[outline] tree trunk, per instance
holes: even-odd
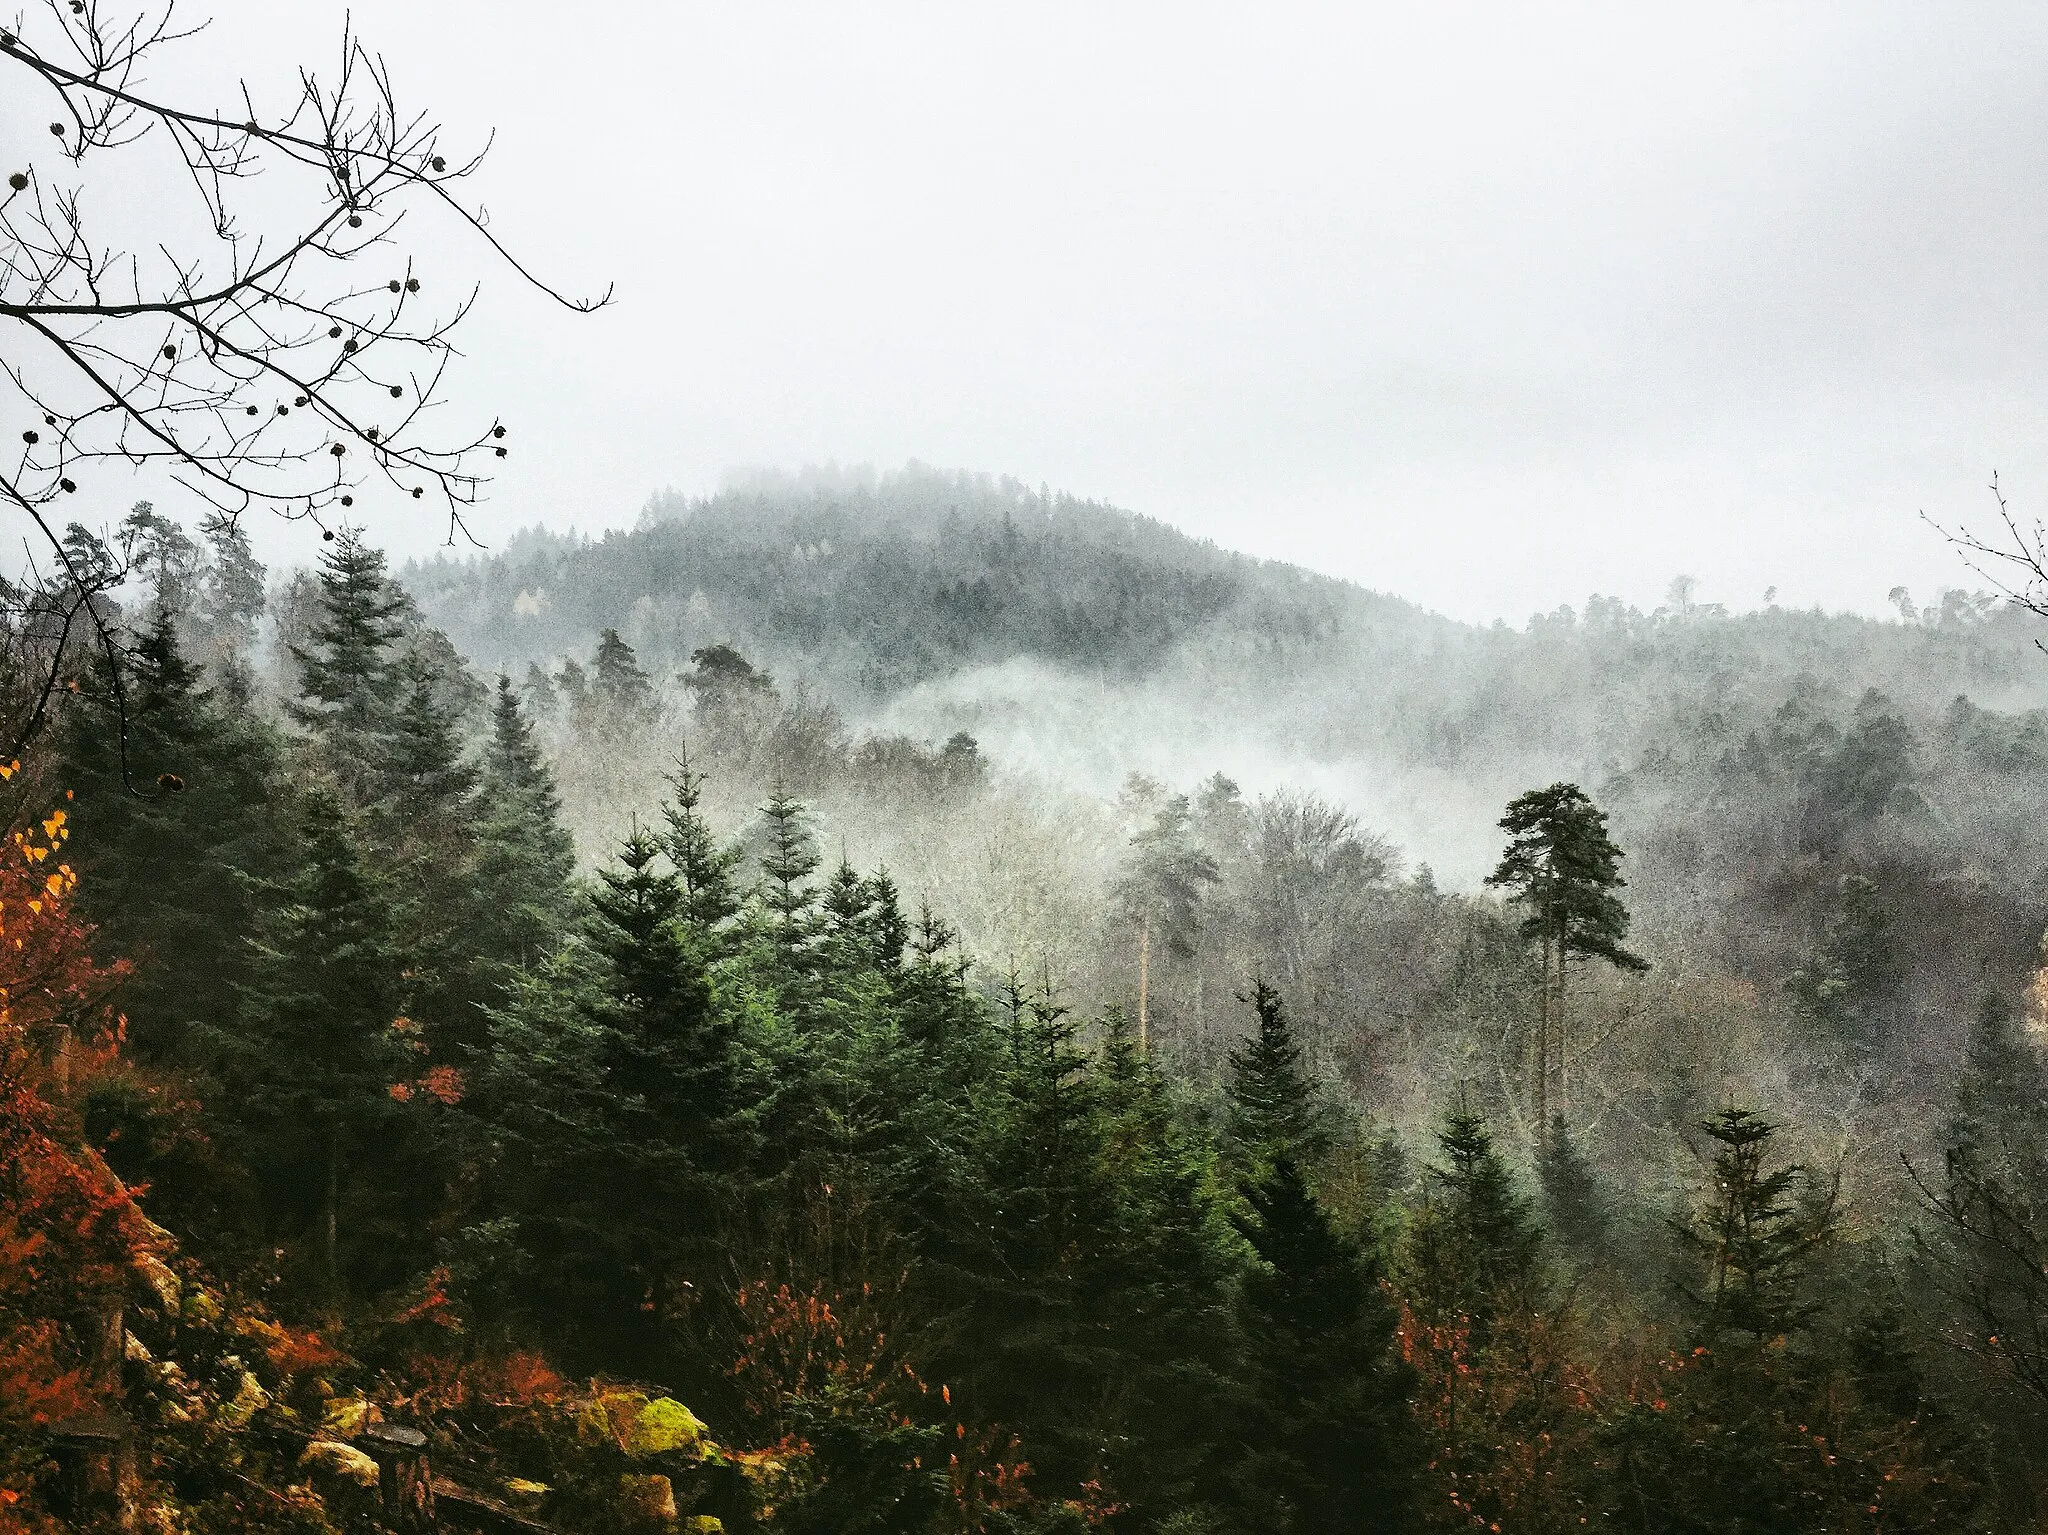
[[[1148,1014],[1149,986],[1150,920],[1148,916],[1141,924],[1139,966],[1138,1009],[1138,1049],[1141,1057],[1149,1057],[1149,1018]]]
[[[338,1245],[337,1240],[339,1185],[339,1170],[341,1155],[341,1137],[338,1129],[331,1129],[328,1138],[324,1218],[324,1255],[326,1274],[330,1285],[338,1284]]]
[[[1541,970],[1539,1022],[1536,1041],[1532,1098],[1532,1116],[1539,1138],[1548,1122],[1549,1039],[1550,1035],[1552,995],[1551,976],[1552,940],[1547,930],[1543,938]]]
[[[1556,988],[1558,1112],[1569,1113],[1569,1079],[1567,1053],[1568,1031],[1567,998],[1566,983],[1568,954],[1561,940],[1558,947]]]

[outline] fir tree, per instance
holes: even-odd
[[[391,711],[403,686],[395,655],[410,601],[388,581],[383,553],[363,543],[357,531],[344,528],[331,549],[323,555],[318,575],[318,603],[306,644],[289,647],[299,671],[299,698],[287,705],[291,717],[311,732],[324,748],[329,764],[358,803],[367,803],[376,793],[376,772]]]
[[[1554,1115],[1538,1147],[1536,1169],[1545,1224],[1555,1243],[1584,1262],[1603,1256],[1607,1246],[1611,1216],[1607,1200],[1592,1167],[1561,1114]]]
[[[344,1203],[364,1185],[396,1108],[390,1089],[411,1059],[399,1007],[402,995],[401,959],[390,921],[391,898],[362,855],[360,830],[334,792],[315,787],[304,794],[299,813],[300,863],[292,875],[268,888],[238,1017],[223,1033],[222,1077],[233,1090],[234,1132],[248,1141],[248,1161],[262,1176],[274,1210],[287,1214],[302,1206],[307,1190],[315,1197],[319,1249],[330,1282],[340,1279],[340,1225]]]
[[[661,809],[668,830],[662,846],[677,874],[682,889],[684,918],[708,935],[721,928],[740,911],[741,902],[734,874],[745,854],[739,846],[720,843],[701,809],[705,777],[692,769],[686,755],[678,760],[676,773],[669,778],[672,793]]]
[[[479,1110],[504,1148],[494,1205],[511,1221],[532,1276],[529,1303],[541,1310],[567,1310],[591,1357],[633,1367],[689,1356],[675,1307],[683,1297],[727,1285],[720,1245],[735,1216],[755,1137],[736,1022],[714,999],[697,933],[680,918],[683,897],[653,838],[636,827],[590,892],[586,940],[516,986],[511,1001],[493,1015],[491,1058]]]
[[[1100,1289],[1103,1235],[1111,1226],[1115,1201],[1108,1178],[1099,1088],[1070,1013],[1046,993],[1020,994],[1014,1028],[1014,1054],[980,1098],[971,1173],[954,1191],[961,1205],[940,1227],[946,1239],[936,1256],[962,1288],[947,1300],[965,1307],[961,1336],[976,1342],[944,1362],[948,1376],[965,1389],[967,1402],[985,1420],[1012,1425],[1030,1437],[1033,1461],[1055,1486],[1076,1486],[1102,1458],[1100,1403],[1116,1376],[1112,1299]]]
[[[85,876],[80,899],[110,950],[137,962],[121,994],[135,1048],[147,1061],[187,1063],[188,1032],[197,1024],[220,1025],[237,1011],[236,984],[245,974],[255,909],[250,881],[278,872],[283,838],[268,782],[278,754],[273,732],[239,708],[225,707],[183,655],[175,613],[159,606],[148,629],[121,661],[127,680],[118,698],[108,660],[99,656],[57,731],[58,753],[81,835],[74,856]]]
[[[1405,1403],[1411,1376],[1394,1351],[1395,1317],[1363,1252],[1339,1233],[1311,1192],[1300,1166],[1284,1151],[1243,1191],[1250,1210],[1240,1225],[1257,1261],[1244,1283],[1241,1315],[1255,1404],[1237,1479],[1251,1527],[1294,1532],[1407,1528],[1412,1524],[1420,1457]]]
[[[1798,1197],[1809,1176],[1799,1164],[1771,1165],[1772,1141],[1778,1127],[1750,1110],[1730,1106],[1701,1123],[1715,1146],[1710,1200],[1678,1229],[1681,1241],[1695,1259],[1696,1279],[1685,1287],[1707,1338],[1731,1329],[1760,1341],[1787,1333],[1803,1324],[1816,1307],[1804,1289],[1814,1253],[1833,1234],[1833,1188],[1817,1190],[1818,1199],[1803,1205]]]
[[[1835,910],[1829,915],[1814,956],[1785,983],[1800,1012],[1823,1031],[1829,1041],[1868,1047],[1880,1043],[1876,1007],[1899,974],[1888,919],[1874,883],[1860,876],[1846,873],[1837,881]]]
[[[1117,1323],[1113,1345],[1124,1360],[1118,1417],[1103,1426],[1113,1450],[1111,1479],[1140,1518],[1225,1501],[1228,1491],[1225,1421],[1236,1403],[1230,1286],[1236,1266],[1216,1175],[1213,1143],[1151,1062],[1138,1053],[1129,1020],[1118,1011],[1104,1016],[1099,1066],[1106,1174],[1114,1197],[1114,1223],[1105,1235],[1100,1285]]]
[[[376,765],[374,806],[379,819],[392,827],[394,844],[416,839],[451,843],[462,839],[473,811],[472,798],[481,776],[476,766],[466,759],[458,725],[441,694],[441,679],[425,655],[413,649],[394,664],[394,695]]]
[[[569,909],[569,882],[574,866],[574,844],[560,822],[561,803],[553,777],[509,678],[499,675],[477,801],[479,818],[472,876],[477,924],[472,941],[486,962],[498,968],[485,981],[493,989],[504,984],[506,969],[535,963],[562,937]]]
[[[1243,999],[1253,1008],[1258,1031],[1229,1054],[1229,1131],[1246,1162],[1257,1165],[1288,1158],[1299,1168],[1311,1169],[1319,1165],[1331,1146],[1328,1112],[1307,1075],[1280,995],[1262,979],[1255,979],[1252,995]]]
[[[827,881],[819,906],[826,939],[841,970],[865,970],[888,976],[900,968],[909,937],[908,924],[902,914],[893,882],[884,870],[863,878],[842,855],[841,861]]]
[[[475,877],[479,809],[475,797],[481,774],[468,758],[443,694],[442,678],[422,650],[413,647],[395,663],[400,692],[389,711],[368,782],[373,796],[366,821],[393,873],[394,922],[407,962],[409,1011],[424,1027],[439,1059],[453,1064],[481,1043],[486,979],[479,967],[478,939],[485,918],[476,905],[482,890]]]
[[[1910,1168],[1931,1224],[1918,1238],[1919,1255],[1955,1309],[1954,1342],[1967,1349],[1985,1348],[2026,1391],[2048,1400],[2048,1068],[2003,997],[1987,994],[1972,1023],[1947,1135],[1944,1174],[1938,1182]]]
[[[1443,1162],[1427,1169],[1423,1204],[1411,1219],[1402,1249],[1403,1285],[1419,1314],[1432,1323],[1468,1322],[1474,1346],[1483,1350],[1490,1341],[1496,1320],[1506,1313],[1527,1310],[1537,1298],[1541,1236],[1528,1201],[1519,1193],[1482,1117],[1462,1103],[1448,1111],[1436,1136]]]
[[[821,862],[803,803],[776,788],[762,808],[759,898],[767,916],[770,935],[787,967],[796,965],[814,937],[814,910],[818,896],[808,882]]]

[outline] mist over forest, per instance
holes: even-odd
[[[1959,187],[2008,199],[2024,128],[1896,17],[1821,30],[1716,17],[1710,48],[1646,14],[1468,38],[1176,15],[1093,40],[971,33],[974,68],[847,18],[627,8],[597,29],[414,16],[454,81],[529,128],[578,92],[605,109],[498,183],[345,22],[339,60],[226,96],[203,67],[212,38],[295,55],[301,11],[223,26],[75,0],[0,25],[0,264],[0,504],[23,552],[0,570],[0,1535],[1940,1535],[2048,1530],[2048,532],[1993,475],[1981,518],[1917,525],[1953,580],[1885,593],[1881,615],[1717,602],[1680,566],[1649,610],[1614,597],[1475,624],[1481,596],[1685,550],[1719,573],[1762,569],[1741,541],[1832,472],[1831,503],[1769,546],[1790,589],[1839,592],[1908,543],[1874,513],[1814,562],[1842,506],[1903,497],[2034,407],[2018,389],[2036,242],[1951,214]],[[749,443],[922,442],[969,461],[1146,464],[1154,516],[973,470],[750,470],[595,535],[493,520],[489,487],[590,509],[668,453],[678,475]],[[1375,546],[1331,507],[1438,504],[1499,547]],[[602,239],[629,275],[575,287],[551,269],[565,239]],[[1621,492],[1680,470],[1636,546]],[[2038,105],[2018,46],[1994,49],[2007,105]],[[1878,166],[1897,206],[1835,207]],[[481,302],[475,264],[516,291],[518,320]],[[610,347],[570,367],[554,323]],[[1725,207],[1748,164],[1772,191]]]
[[[1700,604],[1683,578],[1653,613],[1598,597],[1516,627],[1453,624],[1392,596],[1226,551],[1109,506],[916,466],[885,477],[755,475],[701,502],[658,495],[629,533],[516,535],[503,550],[391,568],[346,527],[313,569],[266,571],[232,520],[186,526],[138,504],[111,543],[77,532],[75,557],[127,572],[93,599],[135,642],[120,669],[88,660],[24,783],[65,806],[23,850],[63,848],[81,997],[119,1017],[120,1053],[65,1063],[53,1094],[119,1187],[146,1189],[155,1240],[185,1245],[185,1282],[244,1331],[296,1310],[335,1342],[200,1386],[168,1364],[137,1365],[129,1397],[226,1432],[253,1391],[283,1432],[320,1437],[326,1392],[430,1426],[460,1501],[521,1496],[567,1528],[640,1529],[647,1476],[727,1529],[809,1508],[790,1528],[854,1529],[882,1477],[893,1529],[1230,1528],[1259,1508],[1321,1531],[1365,1488],[1418,1527],[1568,1528],[1652,1454],[1681,1488],[1697,1457],[1660,1437],[1673,1391],[1693,1426],[1727,1419],[1765,1468],[1685,1490],[1673,1507],[1837,1508],[1910,1474],[1903,1529],[2035,1516],[2036,1346],[1979,1341],[2036,1312],[2027,1143],[2010,1139],[2047,1104],[2048,668],[2033,613],[1958,589],[1885,619]],[[936,1483],[891,1372],[1001,1429]],[[218,1471],[205,1433],[157,1463],[200,1506]],[[1267,1464],[1212,1416],[1234,1401],[1295,1447]],[[549,1439],[595,1411],[628,1425],[597,1460]],[[1341,1347],[1287,1285],[1340,1286]],[[208,1348],[183,1312],[137,1354]],[[724,1483],[712,1433],[768,1458]],[[1080,1352],[1052,1369],[1028,1340],[1046,1329]],[[1336,1396],[1299,1395],[1311,1359]]]

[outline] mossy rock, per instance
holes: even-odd
[[[635,1416],[626,1440],[626,1451],[637,1458],[678,1451],[695,1451],[703,1445],[706,1427],[686,1406],[672,1398],[662,1397],[646,1403]]]

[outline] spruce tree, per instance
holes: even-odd
[[[391,896],[363,854],[360,828],[335,792],[316,786],[303,793],[297,819],[298,868],[264,889],[263,911],[237,1017],[220,1033],[222,1074],[236,1112],[225,1128],[245,1145],[248,1162],[264,1184],[273,1213],[288,1224],[309,1218],[329,1283],[340,1281],[343,1210],[357,1195],[374,1200],[372,1169],[382,1164],[390,1127],[399,1110],[390,1089],[412,1063],[407,1026],[400,1018],[402,959],[391,924]]]
[[[1535,1303],[1540,1282],[1541,1235],[1528,1200],[1518,1192],[1483,1117],[1461,1102],[1448,1111],[1436,1136],[1443,1161],[1426,1169],[1423,1205],[1413,1214],[1402,1246],[1402,1286],[1421,1317],[1435,1324],[1467,1323],[1474,1348],[1485,1349],[1501,1316],[1528,1311]]]
[[[701,809],[705,776],[693,770],[686,755],[678,759],[676,773],[669,778],[672,793],[661,809],[668,829],[662,846],[679,879],[683,895],[682,916],[706,934],[719,930],[736,915],[742,905],[734,873],[745,855],[741,847],[720,842]]]
[[[1240,1312],[1254,1402],[1236,1482],[1248,1527],[1305,1534],[1352,1529],[1401,1530],[1414,1525],[1415,1485],[1421,1459],[1406,1400],[1412,1376],[1395,1351],[1395,1317],[1369,1260],[1356,1244],[1338,1232],[1291,1155],[1282,1152],[1244,1191],[1249,1211],[1239,1224],[1257,1260],[1244,1281]]]
[[[503,985],[510,969],[537,963],[564,935],[570,904],[570,879],[574,866],[574,844],[560,821],[561,803],[553,777],[509,677],[498,676],[477,799],[476,847],[472,872],[475,920],[472,942],[491,973],[483,978],[489,991]]]
[[[287,705],[289,714],[322,744],[328,764],[359,804],[376,798],[377,774],[392,710],[404,682],[397,666],[397,649],[410,603],[388,579],[383,553],[363,543],[357,530],[345,528],[322,558],[318,575],[318,601],[306,644],[289,647],[299,672],[299,697]]]
[[[720,1292],[734,1279],[722,1266],[722,1244],[736,1216],[756,1136],[737,1022],[713,997],[699,934],[681,918],[682,895],[652,836],[635,827],[589,893],[585,942],[516,984],[510,1002],[493,1014],[491,1056],[478,1109],[504,1153],[494,1176],[493,1208],[510,1221],[530,1274],[528,1302],[538,1314],[556,1313],[593,1359],[635,1370],[691,1356],[676,1307],[687,1295]]]
[[[1262,979],[1255,979],[1251,996],[1244,998],[1256,1016],[1256,1034],[1229,1052],[1228,1125],[1232,1141],[1247,1164],[1262,1165],[1286,1157],[1304,1170],[1318,1167],[1331,1145],[1328,1110],[1309,1080],[1279,993]]]
[[[183,653],[175,613],[161,605],[131,651],[114,661],[97,656],[57,731],[56,747],[78,834],[72,855],[82,871],[81,908],[95,922],[105,949],[135,962],[120,995],[134,1049],[149,1062],[190,1064],[187,1037],[196,1024],[220,1025],[235,1013],[256,911],[250,881],[278,872],[283,836],[269,781],[277,759],[276,736],[264,723],[218,699]],[[112,667],[118,663],[126,679],[117,696]]]

